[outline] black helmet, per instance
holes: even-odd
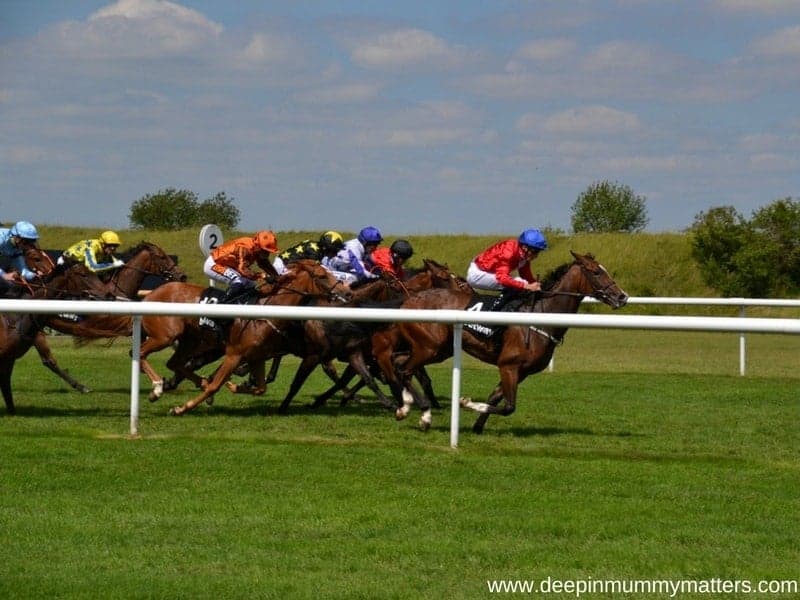
[[[318,243],[321,249],[326,252],[337,252],[343,248],[344,242],[341,234],[335,231],[326,231],[320,238]]]
[[[409,259],[413,254],[413,249],[411,245],[408,241],[402,239],[398,239],[391,244],[390,248],[391,252],[401,258],[405,259]]]

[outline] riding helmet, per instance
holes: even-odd
[[[10,231],[11,235],[14,236],[29,240],[37,240],[39,236],[37,229],[32,223],[25,221],[20,221],[14,224]]]
[[[518,240],[521,245],[524,245],[540,251],[548,248],[547,242],[543,234],[537,229],[527,229],[520,234]]]
[[[101,242],[105,245],[121,245],[121,241],[117,233],[109,230],[101,233],[100,238]]]
[[[255,245],[260,249],[267,252],[277,252],[278,250],[276,237],[272,231],[264,230],[255,234],[254,239]]]
[[[391,252],[401,258],[405,259],[409,259],[413,254],[413,249],[410,243],[406,240],[398,239],[391,244],[390,248]]]
[[[359,232],[357,240],[363,244],[379,244],[383,239],[381,233],[378,228],[370,226],[364,228]]]
[[[319,247],[325,252],[330,252],[342,250],[344,243],[344,241],[340,233],[333,231],[327,231],[319,238]]]

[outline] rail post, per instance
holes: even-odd
[[[134,315],[132,318],[132,351],[131,374],[130,420],[130,436],[138,436],[139,404],[140,355],[141,339],[141,329],[142,315]]]
[[[452,372],[451,405],[450,444],[452,448],[457,448],[459,435],[460,411],[460,394],[462,351],[462,323],[453,323],[453,367]]]

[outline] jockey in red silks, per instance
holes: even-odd
[[[406,275],[403,266],[408,259],[413,255],[413,248],[407,240],[399,239],[392,243],[390,247],[380,247],[373,251],[367,259],[367,264],[372,274],[389,273],[401,281],[405,279]]]
[[[544,235],[537,229],[527,229],[516,239],[508,239],[497,243],[475,257],[468,269],[467,281],[474,289],[487,290],[495,290],[503,292],[491,310],[498,310],[519,291],[539,291],[541,286],[532,273],[530,264],[547,245]],[[520,277],[512,277],[511,273],[516,270]]]

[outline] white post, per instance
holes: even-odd
[[[459,435],[460,411],[460,391],[461,371],[462,349],[462,323],[455,323],[453,326],[453,363],[452,378],[451,401],[451,422],[450,443],[452,448],[457,448]]]
[[[141,344],[141,328],[142,316],[136,315],[132,317],[132,353],[131,376],[130,436],[138,436],[139,402],[140,350]]]
[[[740,376],[745,376],[745,371],[746,355],[745,348],[746,344],[745,337],[744,333],[740,333],[739,342],[739,356],[740,372]],[[746,309],[745,305],[740,307],[739,315],[741,318],[745,318]]]

